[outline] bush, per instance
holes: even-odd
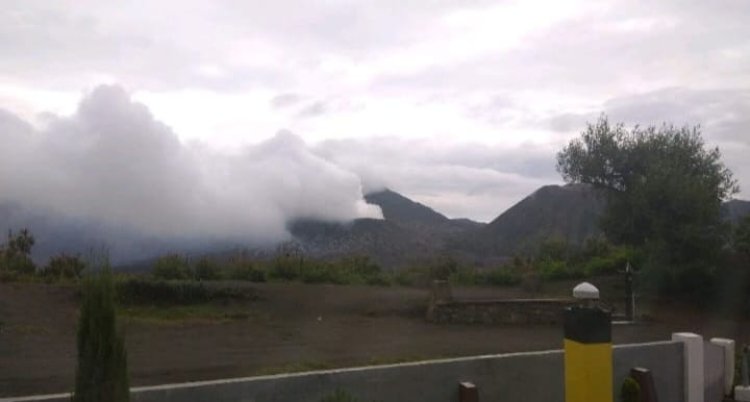
[[[0,271],[3,271],[16,274],[16,276],[27,275],[33,275],[36,271],[36,267],[31,258],[25,255],[19,254],[6,253],[4,256],[0,256]]]
[[[640,402],[641,398],[640,393],[640,386],[635,379],[629,376],[624,379],[622,385],[620,395],[620,402]]]
[[[565,261],[553,260],[543,260],[537,262],[536,265],[542,279],[555,281],[553,280],[575,279],[582,278],[584,274],[581,269],[568,265]]]
[[[301,265],[304,263],[302,257],[282,255],[283,256],[278,256],[273,260],[268,274],[270,278],[291,281],[299,278],[301,273]]]
[[[305,283],[329,283],[342,284],[351,283],[351,278],[347,278],[345,273],[333,264],[320,263],[318,264],[307,264],[300,272],[300,279]]]
[[[193,276],[186,258],[178,254],[168,254],[157,259],[153,267],[152,273],[155,278],[168,280],[179,279],[188,279]]]
[[[489,285],[498,286],[513,286],[518,284],[521,282],[521,278],[516,274],[512,272],[509,267],[501,267],[490,270],[486,273],[484,282]]]
[[[77,362],[74,391],[72,401],[77,402],[92,402],[109,401],[118,402],[129,401],[129,382],[127,368],[127,355],[122,334],[117,332],[115,309],[115,295],[112,275],[107,265],[103,270],[85,278],[82,288],[83,297],[77,335]]]
[[[237,280],[255,282],[266,282],[266,274],[263,269],[258,268],[252,263],[248,261],[236,262],[230,269],[229,276],[233,279]]]
[[[194,275],[195,279],[200,280],[216,280],[221,278],[221,273],[219,268],[217,264],[213,261],[207,258],[201,258],[195,265],[194,271]]]
[[[47,265],[41,272],[42,276],[51,280],[74,279],[79,279],[86,265],[78,255],[71,255],[63,253],[51,258]]]

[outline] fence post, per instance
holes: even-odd
[[[613,375],[611,329],[611,312],[607,311],[596,305],[599,295],[598,289],[589,283],[585,282],[576,286],[573,291],[574,297],[582,301],[580,305],[566,308],[564,314],[564,359],[565,381],[565,402],[613,402]]]
[[[704,346],[702,336],[697,334],[684,332],[682,333],[672,333],[672,340],[682,342],[684,346],[684,381],[685,385],[684,392],[684,402],[704,402]]]
[[[721,347],[724,352],[724,391],[724,395],[730,395],[732,391],[732,387],[734,383],[735,365],[735,341],[731,339],[721,338],[712,338],[710,342]]]

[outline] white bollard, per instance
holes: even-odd
[[[697,334],[684,332],[682,333],[672,333],[672,340],[682,342],[684,346],[684,383],[685,381],[684,398],[684,402],[704,402],[704,348],[702,336]]]
[[[724,352],[724,378],[725,382],[724,387],[724,391],[725,395],[730,395],[734,381],[735,367],[735,341],[731,339],[721,338],[711,338],[710,343],[721,347]]]

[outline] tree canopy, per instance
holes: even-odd
[[[675,263],[705,258],[719,250],[726,228],[723,222],[721,204],[739,190],[731,171],[722,163],[720,149],[706,147],[699,127],[678,127],[671,125],[626,128],[623,124],[611,125],[606,116],[601,116],[596,123],[588,125],[579,138],[573,140],[557,154],[557,168],[566,182],[590,184],[601,191],[607,200],[607,207],[600,223],[605,234],[612,241],[658,251],[667,262]]]

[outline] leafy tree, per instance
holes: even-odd
[[[8,231],[8,238],[6,246],[0,246],[0,269],[22,274],[32,274],[37,269],[30,256],[32,247],[35,243],[35,239],[28,229],[24,228],[18,234],[14,235],[12,231]]]
[[[734,249],[745,256],[750,257],[750,215],[746,215],[737,225],[734,229],[733,240]]]
[[[122,334],[118,333],[115,312],[115,293],[112,274],[107,263],[100,271],[86,277],[82,285],[82,300],[77,337],[77,362],[75,388],[72,400],[76,402],[97,402],[106,401],[121,402],[129,400],[129,382],[127,368],[127,355]]]
[[[707,149],[702,138],[700,128],[677,127],[670,125],[642,128],[637,126],[629,130],[621,124],[611,126],[603,115],[595,124],[589,124],[580,137],[571,141],[557,156],[557,168],[566,182],[589,184],[600,190],[607,200],[607,207],[600,223],[606,236],[616,243],[645,248],[652,265],[659,265],[664,280],[675,282],[675,286],[690,285],[682,280],[702,282],[701,275],[710,274],[710,267],[726,240],[727,228],[722,219],[721,203],[739,190],[731,171],[721,162],[721,154],[718,148]],[[688,273],[692,278],[678,278]]]

